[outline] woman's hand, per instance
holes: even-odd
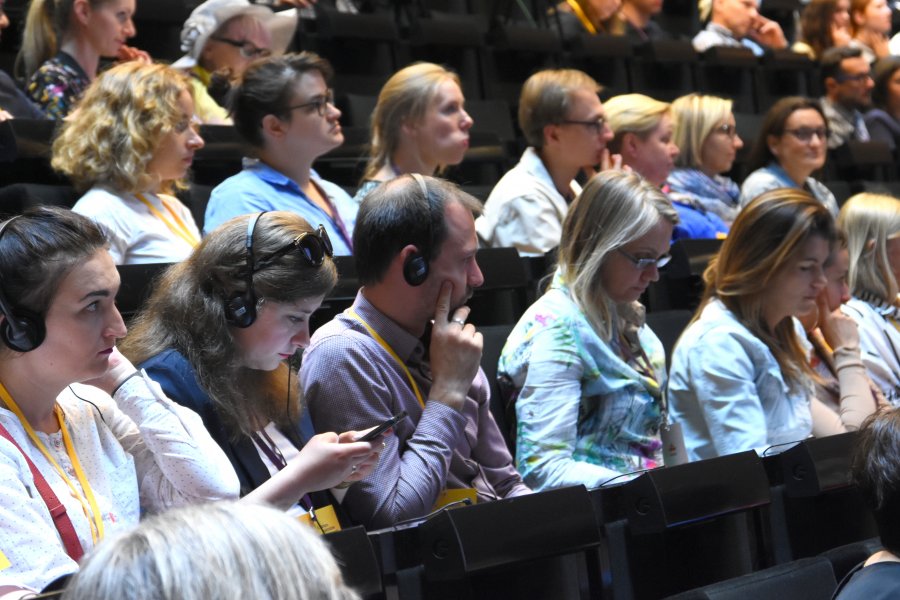
[[[819,313],[819,327],[828,345],[833,349],[844,347],[850,348],[859,346],[859,336],[858,327],[855,321],[845,315],[838,309],[830,312],[821,294],[817,301]]]
[[[138,371],[129,360],[120,353],[117,347],[113,347],[112,351],[109,358],[109,367],[105,374],[93,379],[81,382],[99,388],[111,395],[127,379]]]
[[[308,492],[332,488],[342,483],[360,481],[369,475],[377,464],[383,445],[382,437],[370,442],[358,442],[353,440],[361,436],[363,432],[349,431],[338,435],[334,433],[322,433],[311,438],[306,444],[298,457],[288,466],[297,469],[298,476],[302,476],[304,491]],[[295,462],[300,464],[294,467]]]
[[[123,44],[119,49],[116,59],[120,62],[138,61],[144,64],[152,64],[152,59],[149,54],[145,51],[132,47]]]

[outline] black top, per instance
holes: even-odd
[[[841,581],[832,600],[888,600],[900,597],[900,562],[879,562],[866,567],[861,563],[856,567]]]

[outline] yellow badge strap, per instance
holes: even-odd
[[[159,198],[161,203],[175,222],[174,224],[167,218],[150,202],[140,193],[134,194],[150,211],[155,216],[163,222],[172,233],[180,238],[193,248],[199,243],[199,240],[190,230],[183,221],[161,197]]]
[[[404,363],[388,343],[359,315],[352,309],[352,308],[348,308],[344,313],[360,322],[374,339],[391,355],[404,372],[410,384],[418,402],[424,410],[425,406],[424,399],[411,373]]]
[[[590,21],[582,8],[576,0],[566,0],[566,2],[576,16],[587,31],[592,34],[597,34],[597,30],[593,23]]]
[[[79,460],[70,436],[65,424],[61,409],[57,404],[53,409],[61,430],[64,444],[84,494],[79,493],[76,487],[65,473],[37,435],[3,384],[0,382],[0,398],[17,417],[22,424],[32,442],[54,468],[62,479],[69,487],[73,497],[79,501],[90,525],[92,538],[95,545],[104,535],[104,527],[101,514],[94,495]]]

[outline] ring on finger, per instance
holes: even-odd
[[[351,474],[356,473],[358,469],[358,466],[356,465],[352,465],[351,470]]]
[[[457,318],[452,319],[452,322],[461,325],[459,326],[463,326],[465,325],[465,321],[463,319]]]

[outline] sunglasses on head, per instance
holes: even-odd
[[[283,247],[268,255],[259,259],[254,265],[253,272],[259,271],[293,250],[298,250],[310,266],[317,267],[322,265],[326,256],[330,258],[333,254],[333,247],[329,237],[323,225],[321,223],[315,232],[305,232],[297,236],[290,242]]]

